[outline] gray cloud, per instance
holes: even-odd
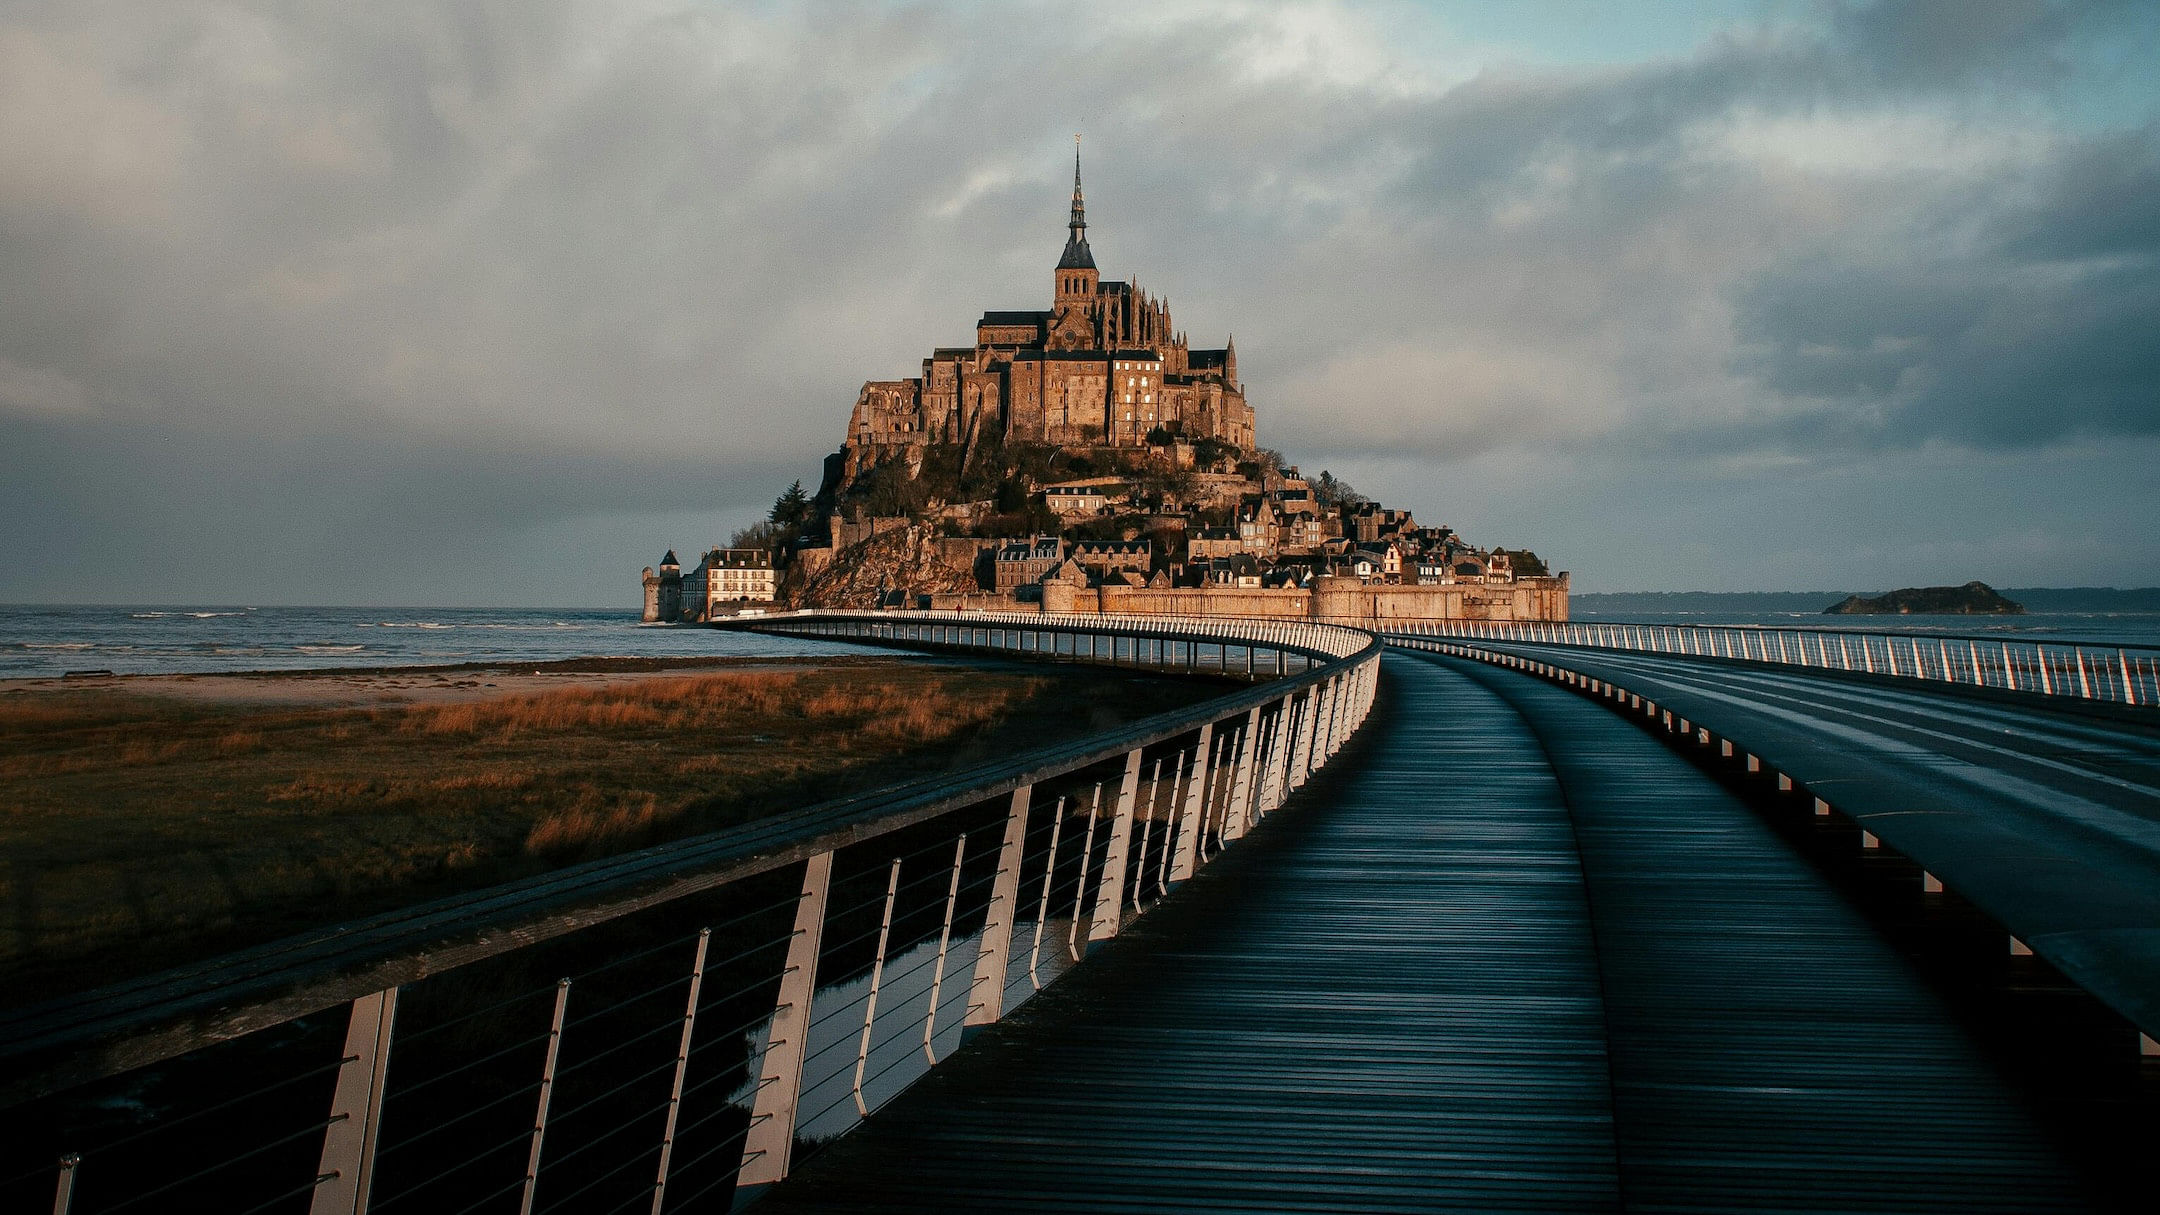
[[[310,565],[313,598],[404,598],[541,530],[582,539],[564,563],[639,565],[647,547],[707,538],[640,533],[662,511],[744,512],[817,466],[863,379],[908,374],[928,347],[964,340],[976,309],[1037,303],[1061,237],[1062,149],[1075,126],[1088,132],[1092,237],[1108,274],[1138,273],[1203,344],[1234,330],[1267,440],[1313,462],[1420,458],[1441,484],[1512,452],[1582,469],[1621,453],[1715,476],[1732,460],[1834,465],[1940,443],[1976,454],[2153,432],[2160,375],[2134,338],[2154,314],[2153,116],[2073,121],[2070,93],[2153,33],[2136,6],[1847,4],[1718,32],[1687,52],[1615,66],[1505,62],[1403,28],[1435,20],[1417,10],[1213,3],[1110,10],[1081,25],[1024,10],[638,3],[306,4],[269,11],[205,1],[17,4],[0,18],[0,447],[0,597],[64,589],[65,547],[113,548],[127,517],[85,488],[104,479],[157,488],[170,513],[248,534],[235,494],[281,519],[258,537],[350,547],[421,530],[442,542],[400,564],[389,540],[361,578]],[[550,602],[549,579],[504,562],[504,596]],[[245,568],[211,540],[187,540],[188,570]]]
[[[1766,272],[1745,290],[1736,332],[1750,350],[1740,361],[1776,393],[1820,402],[1859,442],[1949,440],[1980,446],[2037,446],[2071,437],[2160,434],[2160,354],[2151,338],[2160,304],[2160,153],[2151,129],[2072,147],[2032,172],[2034,200],[1984,214],[1977,235],[1957,239],[1953,249],[1904,231],[1895,242],[1813,250]],[[2014,194],[2012,181],[2001,180],[1997,193]]]

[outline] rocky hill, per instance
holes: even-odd
[[[1973,581],[1957,587],[1902,588],[1877,597],[1850,596],[1825,610],[1824,614],[1848,615],[1891,614],[1963,615],[1968,614],[2023,614],[2024,607],[2006,598],[1982,582]]]
[[[825,567],[806,581],[791,597],[796,605],[830,608],[875,608],[886,591],[903,590],[912,595],[976,591],[974,575],[942,560],[934,539],[924,527],[909,527],[885,533],[841,549]]]

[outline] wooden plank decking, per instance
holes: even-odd
[[[2029,1210],[2076,1205],[2065,1167],[1934,997],[1831,891],[1724,790],[1601,708],[1507,672],[1471,674],[1428,660],[1390,658],[1379,712],[1347,755],[1266,824],[1104,951],[802,1167],[759,1210],[1421,1211],[1768,1210]]]

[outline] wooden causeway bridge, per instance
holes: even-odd
[[[1095,663],[1224,681],[1220,698],[1077,744],[257,949],[213,965],[0,1016],[0,1210],[531,1211],[2144,1211],[2160,1064],[2160,730],[2146,655],[1898,647],[1897,638],[1619,637],[1589,629],[1388,630],[1329,623],[918,613],[814,613],[758,620],[760,631],[1025,661]],[[149,1114],[112,1116],[123,1094]]]

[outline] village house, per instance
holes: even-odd
[[[1064,545],[1057,536],[1036,536],[1029,539],[1011,541],[997,548],[992,557],[993,589],[1000,593],[1011,594],[1020,588],[1037,584],[1064,559]]]
[[[1238,511],[1236,526],[1242,550],[1264,559],[1274,558],[1278,547],[1277,520],[1272,507],[1264,496],[1241,504]]]
[[[1363,502],[1345,511],[1345,533],[1358,543],[1368,543],[1389,539],[1416,528],[1410,511],[1387,509],[1374,502]]]
[[[727,609],[750,603],[771,603],[775,598],[776,572],[773,552],[765,549],[730,549],[716,548],[707,552],[698,567],[681,578],[682,619],[702,622],[733,613]]]
[[[1070,560],[1098,581],[1113,571],[1135,571],[1144,579],[1153,567],[1153,543],[1148,540],[1081,542],[1073,545]]]
[[[1103,512],[1110,503],[1103,484],[1090,481],[1084,482],[1051,484],[1045,487],[1043,493],[1044,502],[1052,512],[1062,517],[1098,515]]]
[[[1232,556],[1245,550],[1245,542],[1235,529],[1227,527],[1214,528],[1204,528],[1188,538],[1187,545],[1188,558],[1194,560]]]

